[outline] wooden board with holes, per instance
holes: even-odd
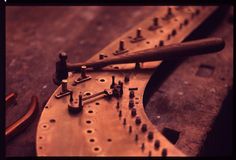
[[[77,73],[71,74],[68,79],[68,88],[73,91],[76,100],[80,92],[85,96],[89,94],[95,94],[105,89],[110,88],[111,82],[111,76],[114,75],[116,82],[123,81],[125,76],[129,77],[130,81],[124,84],[124,95],[119,99],[113,98],[109,100],[103,99],[97,99],[96,101],[85,104],[82,113],[75,116],[68,113],[68,109],[69,96],[56,100],[55,95],[61,91],[61,86],[55,91],[49,100],[41,116],[38,126],[36,140],[37,155],[42,156],[103,156],[107,155],[114,156],[159,156],[167,153],[167,156],[184,156],[185,154],[171,144],[152,124],[148,119],[143,108],[143,94],[146,86],[151,76],[155,69],[161,62],[159,61],[140,64],[140,69],[135,69],[135,64],[115,65],[107,67],[100,71],[88,72],[92,79],[83,83],[73,86],[74,80],[81,76]],[[216,6],[206,7],[194,6],[196,7],[171,7],[173,15],[168,18],[165,18],[168,11],[168,7],[161,7],[159,11],[114,41],[89,60],[94,61],[99,60],[98,55],[102,53],[108,57],[117,56],[113,54],[117,49],[120,40],[124,40],[125,46],[129,51],[123,54],[130,54],[128,52],[155,47],[159,47],[160,41],[164,41],[164,45],[174,43],[181,42],[211,14],[218,8]],[[141,124],[136,126],[135,121],[136,117],[131,116],[129,106],[129,88],[139,88],[135,91],[135,96],[134,101],[137,114],[141,119]],[[153,31],[148,30],[152,17],[159,17],[159,23],[161,27]],[[145,39],[135,43],[130,42],[135,35],[137,28],[142,28],[142,34]],[[145,133],[141,131],[142,124],[146,124],[148,129]],[[156,139],[160,141],[160,147],[154,148]],[[149,141],[147,137],[151,131],[154,138]],[[120,105],[118,109],[116,107],[118,100]],[[129,126],[132,126],[132,132],[129,132]],[[122,110],[122,117],[117,116]],[[124,125],[124,120],[127,123]],[[134,139],[138,136],[137,140]]]

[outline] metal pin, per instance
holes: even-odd
[[[147,124],[142,124],[141,130],[143,131],[141,132],[146,132],[147,130]]]
[[[149,158],[152,154],[152,152],[150,150],[148,153]]]
[[[159,18],[155,17],[153,19],[153,26],[158,26],[158,19]]]
[[[130,90],[129,98],[130,96],[130,98],[134,98],[134,91],[132,90]]]
[[[115,76],[112,76],[112,83],[110,87],[111,88],[113,88],[115,84]]]
[[[169,16],[173,14],[172,12],[172,8],[170,7],[168,7],[168,10],[167,15]]]
[[[134,101],[135,100],[131,99],[129,101],[129,108],[133,108],[134,106]]]
[[[141,118],[138,116],[137,115],[135,122],[138,126],[139,125],[141,124]]]
[[[164,41],[162,40],[160,40],[159,45],[159,46],[163,46],[164,45]]]
[[[88,67],[85,66],[81,66],[81,76],[82,78],[86,78],[87,77],[86,74],[86,68]]]
[[[119,113],[119,117],[122,117],[122,111],[120,109]]]
[[[129,126],[129,133],[133,132],[132,131],[132,126]]]
[[[155,140],[154,147],[155,149],[159,149],[160,145],[160,141],[159,140]]]
[[[149,131],[151,132],[148,132],[148,140],[152,140],[153,138],[153,132]]]
[[[132,108],[131,113],[132,118],[133,117],[136,116],[137,112],[136,114],[136,108]]]
[[[124,45],[124,41],[122,39],[119,44],[119,49],[120,51],[125,50]]]
[[[120,105],[118,101],[116,107],[118,110],[120,107]]]
[[[167,150],[168,149],[164,148],[162,150],[162,156],[165,157],[167,156]]]
[[[145,145],[146,144],[142,143],[141,148],[143,151],[145,149]]]
[[[73,92],[71,90],[70,95],[70,102],[73,102]]]
[[[79,107],[83,107],[82,96],[81,92],[79,95]]]
[[[124,118],[123,121],[123,125],[126,125],[126,118]]]
[[[175,36],[177,32],[174,28],[172,31],[172,36]]]
[[[64,79],[62,81],[62,93],[64,93],[68,91],[67,86],[67,81],[68,80]]]
[[[141,33],[142,29],[140,28],[138,28],[136,32],[136,38],[138,38],[142,37]]]

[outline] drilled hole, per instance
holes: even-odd
[[[43,128],[46,128],[47,126],[48,125],[43,125]]]
[[[87,133],[92,133],[92,130],[87,130]]]
[[[48,109],[50,107],[46,106],[44,107]]]
[[[99,151],[101,149],[99,147],[95,147],[94,150],[95,151]]]
[[[175,18],[174,21],[178,22],[177,21],[179,20]]]
[[[89,110],[88,113],[93,113],[93,111],[91,110]]]
[[[134,99],[139,100],[139,98],[137,97]]]
[[[135,104],[139,104],[139,102],[135,102]]]
[[[109,138],[109,139],[106,140],[109,142],[111,142],[113,140]]]
[[[95,139],[91,139],[88,141],[92,142],[95,142]]]
[[[90,96],[92,94],[89,92],[87,92],[83,95]]]
[[[117,66],[115,66],[114,69],[119,69],[119,67]]]
[[[39,149],[42,149],[44,147],[40,146]]]
[[[105,79],[101,78],[103,79],[98,80],[101,82],[105,82]]]
[[[91,121],[89,120],[86,121],[87,124],[91,124]]]
[[[50,119],[49,122],[54,123],[57,121],[54,119]]]
[[[93,113],[93,110],[89,110],[88,113]]]
[[[145,42],[148,44],[151,42],[147,41]]]
[[[97,105],[100,105],[100,103],[98,102],[94,103]]]
[[[39,136],[39,139],[43,139],[43,137],[41,136]]]
[[[164,31],[162,30],[160,30],[160,33],[164,33]]]

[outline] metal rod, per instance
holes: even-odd
[[[121,55],[117,57],[94,62],[78,63],[71,64],[67,63],[67,67],[68,71],[80,70],[81,66],[85,65],[85,66],[89,67],[98,68],[113,64],[120,64],[129,63],[144,62],[161,60],[165,60],[186,56],[190,56],[206,54],[213,53],[221,50],[224,48],[225,44],[224,40],[220,38],[205,38],[207,39],[203,39],[186,42],[164,46],[157,48],[148,49],[130,53],[127,55]]]

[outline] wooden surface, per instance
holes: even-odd
[[[55,70],[55,63],[58,58],[58,52],[62,50],[68,53],[70,63],[71,62],[85,61],[97,51],[101,49],[122,33],[129,29],[155,10],[155,7],[88,7],[8,7],[6,9],[6,94],[15,91],[18,93],[18,102],[17,106],[7,108],[6,113],[6,126],[12,123],[27,111],[27,105],[32,94],[39,96],[40,107],[53,92],[57,86],[52,83],[52,75]],[[7,156],[35,156],[35,137],[37,122],[36,119],[33,124],[24,132],[7,144],[6,152]],[[200,126],[194,124],[197,122],[191,122],[194,129],[199,130],[193,133],[199,135],[194,137],[194,141],[201,144],[184,147],[184,141],[190,142],[187,139],[193,137],[193,134],[185,134],[186,139],[176,144],[187,153],[195,156],[203,142],[198,142],[205,138],[206,130],[202,130]],[[228,54],[232,53],[232,25],[227,24],[225,32],[220,32],[230,42]],[[184,72],[188,65],[194,65],[193,61],[198,59],[189,59],[183,66],[183,74],[181,69],[174,79],[181,77],[180,75],[184,74],[188,77],[188,73]],[[227,66],[228,74],[232,76],[232,57],[229,56],[226,62]],[[160,99],[157,90],[150,102],[158,105]],[[160,129],[170,122],[161,121]],[[174,84],[177,82],[170,81],[171,87],[180,87]],[[178,126],[187,126],[181,122],[186,119],[182,119]],[[150,108],[147,104],[147,113],[149,116]],[[214,118],[218,112],[210,113]],[[155,120],[150,119],[155,125]],[[182,79],[176,81],[181,83]],[[215,34],[219,33],[218,29]],[[190,89],[187,87],[186,92]],[[177,127],[173,129],[179,130]],[[196,62],[196,65],[201,62]],[[164,90],[168,91],[168,88]],[[188,95],[191,97],[191,93]]]

